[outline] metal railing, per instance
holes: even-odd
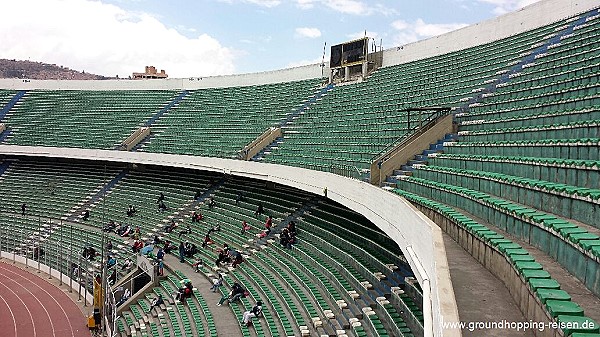
[[[405,111],[408,113],[407,118],[407,125],[406,132],[394,141],[389,144],[373,157],[371,161],[376,161],[385,156],[389,152],[408,139],[418,131],[425,130],[435,124],[435,123],[439,118],[449,115],[451,109],[446,107],[425,107],[421,108],[409,108],[397,111]]]

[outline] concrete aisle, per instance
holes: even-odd
[[[445,233],[443,234],[451,277],[457,302],[460,320],[464,322],[492,322],[505,320],[509,322],[528,322],[518,308],[508,290],[501,281],[492,274]],[[463,329],[463,337],[477,337],[481,336],[492,337],[506,337],[521,336],[534,337],[533,330],[523,331],[518,331],[507,329],[473,330]]]
[[[220,336],[230,336],[234,337],[242,335],[239,325],[239,321],[241,321],[241,317],[235,317],[232,310],[228,305],[218,306],[216,305],[221,297],[220,292],[213,293],[210,289],[212,283],[203,273],[196,273],[190,265],[186,263],[180,263],[178,257],[169,254],[165,256],[165,265],[174,271],[178,270],[184,273],[191,281],[194,287],[197,288],[200,293],[206,301],[213,316],[217,330]]]

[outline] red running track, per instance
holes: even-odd
[[[67,294],[44,279],[19,268],[11,264],[0,262],[0,337],[44,337],[48,336],[71,337],[90,337],[91,333],[86,324],[86,319],[80,309]]]

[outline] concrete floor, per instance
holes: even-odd
[[[443,234],[448,262],[461,322],[493,322],[505,320],[509,322],[528,322],[514,302],[512,297],[503,283],[492,274],[452,239],[447,234]],[[469,331],[469,329],[463,329],[462,333],[464,337],[492,336],[490,337],[534,336],[533,331],[517,331],[509,329],[490,329]]]

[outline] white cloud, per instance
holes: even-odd
[[[300,27],[295,29],[296,35],[300,37],[313,38],[317,38],[321,36],[321,32],[318,28]]]
[[[477,1],[493,5],[494,6],[493,13],[497,15],[501,15],[506,13],[511,12],[526,6],[535,3],[541,0],[477,0]]]
[[[394,35],[394,45],[401,45],[439,35],[462,28],[468,25],[464,23],[442,23],[436,24],[426,23],[420,18],[411,23],[403,20],[395,20],[391,25],[396,31]]]
[[[357,0],[296,0],[297,7],[301,9],[312,9],[314,6],[319,4],[337,12],[353,15],[371,15],[376,13],[386,15],[397,13],[394,9],[387,8],[379,3],[375,4]]]
[[[7,13],[0,22],[0,46],[0,58],[27,59],[63,65],[73,69],[109,76],[128,76],[133,72],[143,71],[145,65],[153,65],[160,69],[165,69],[170,77],[203,76],[234,73],[234,53],[231,49],[224,47],[214,38],[206,34],[198,34],[193,38],[189,38],[179,33],[176,28],[168,28],[156,18],[146,13],[132,13],[116,6],[88,0],[22,0],[0,2],[0,12]]]
[[[217,0],[220,2],[231,4],[233,4],[237,2],[241,3],[245,3],[254,4],[263,7],[270,8],[275,7],[281,4],[281,0]]]
[[[310,9],[314,7],[314,0],[297,0],[297,7],[301,8],[302,9]]]

